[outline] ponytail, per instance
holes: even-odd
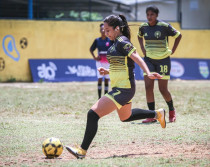
[[[123,22],[122,26],[120,26],[122,34],[128,38],[130,41],[131,36],[130,32],[130,28],[129,27],[126,19],[125,16],[120,14],[119,16],[122,20],[122,24]]]
[[[113,15],[109,15],[111,16],[107,16],[103,21],[107,23],[109,24],[107,25],[114,27],[112,28],[117,28],[115,27],[119,26],[120,30],[124,36],[126,36],[130,41],[131,36],[130,32],[130,28],[129,27],[126,19],[124,15],[118,15],[120,16]]]

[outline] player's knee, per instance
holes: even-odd
[[[95,120],[99,120],[100,117],[98,116],[96,112],[95,112],[91,109],[90,109],[87,114],[88,119]]]
[[[121,118],[120,119],[121,122],[125,122],[125,120]]]
[[[164,95],[168,93],[168,89],[166,88],[164,88],[160,87],[159,90],[161,93],[162,94]]]

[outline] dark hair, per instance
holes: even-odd
[[[129,27],[126,19],[125,16],[121,15],[118,16],[114,15],[109,15],[111,16],[107,16],[103,21],[107,23],[108,25],[113,27],[115,29],[118,25],[120,29],[120,30],[124,36],[126,36],[130,41],[131,36],[130,32],[130,28]]]
[[[149,11],[151,11],[157,14],[158,16],[159,12],[159,10],[155,5],[151,5],[146,8],[146,13]]]
[[[102,24],[101,22],[100,27],[104,26],[103,22]]]

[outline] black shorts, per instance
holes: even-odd
[[[133,88],[115,88],[117,87],[112,88],[112,90],[105,95],[107,97],[113,101],[116,105],[118,108],[119,109],[126,104],[129,104],[131,101],[135,93],[135,86],[131,87]]]
[[[148,57],[144,57],[144,60],[148,67],[151,73],[154,72],[156,72],[163,76],[162,80],[163,79],[168,80],[169,78],[170,80],[170,78],[171,62],[170,57],[169,57],[162,59],[152,59]],[[143,74],[146,75],[146,73]]]

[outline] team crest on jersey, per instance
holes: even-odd
[[[160,38],[161,34],[161,32],[160,31],[156,31],[154,34],[154,35],[156,38]]]
[[[110,53],[115,51],[115,46],[111,46],[110,49]]]
[[[131,44],[127,43],[129,44],[126,44],[123,48],[129,53],[132,49],[133,48]]]
[[[206,61],[201,61],[197,62],[199,63],[199,69],[200,73],[204,78],[208,78],[209,74],[209,70],[208,65]]]

